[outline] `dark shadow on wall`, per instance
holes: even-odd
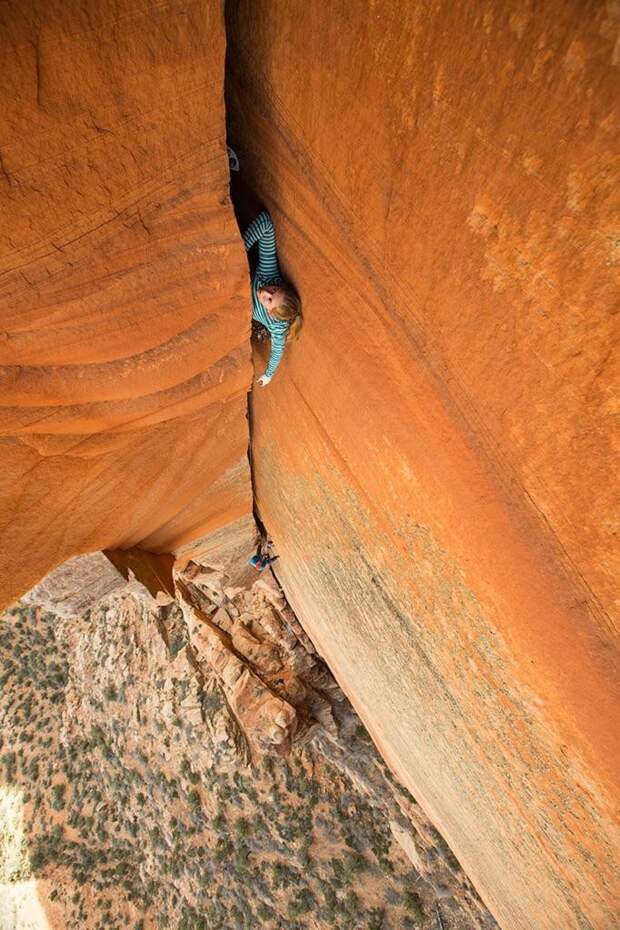
[[[232,87],[229,77],[229,70],[233,65],[235,50],[234,44],[227,41],[225,79],[225,108],[227,124],[227,143],[237,157],[239,169],[234,171],[231,160],[230,181],[230,197],[241,235],[249,224],[265,206],[254,191],[249,180],[252,176],[252,167],[249,163],[246,153],[239,148],[239,141],[236,136],[232,124],[231,114],[239,112],[239,104],[232,92]],[[253,454],[253,389],[247,394],[248,402],[247,413],[249,437],[248,456],[254,501],[253,514],[260,535],[259,544],[264,543],[268,538],[268,533],[256,506],[255,481]],[[254,273],[258,256],[255,248],[248,256],[248,273],[251,280]],[[226,30],[233,18],[236,2],[225,2]],[[257,343],[253,332],[252,343],[253,357],[256,363]],[[247,312],[251,315],[251,305]]]
[[[263,45],[268,41],[268,35],[258,36],[257,30],[267,30],[267,25],[252,11],[252,4],[239,0],[225,0],[225,15],[226,45],[224,95],[228,144],[232,147],[239,159],[240,171],[231,171],[231,197],[239,226],[243,230],[252,219],[264,208],[271,208],[281,202],[280,189],[283,179],[267,158],[258,158],[243,141],[247,113],[251,113],[253,118],[259,117],[268,125],[277,127],[277,111],[268,95],[260,94],[250,69],[245,64],[250,59],[244,46],[251,18],[252,39]],[[285,279],[295,282],[286,267],[286,261],[279,261]]]

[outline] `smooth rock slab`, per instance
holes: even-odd
[[[617,925],[620,725],[617,592],[618,558],[613,447],[617,284],[613,277],[618,137],[618,12],[605,3],[555,0],[539,5],[449,0],[280,5],[263,0],[242,0],[228,7],[230,127],[247,181],[273,213],[283,270],[300,289],[307,319],[300,341],[290,348],[270,386],[253,394],[253,454],[257,507],[281,557],[273,566],[294,611],[357,709],[382,753],[440,830],[504,930],[600,930]],[[257,345],[257,365],[263,365],[267,346]]]

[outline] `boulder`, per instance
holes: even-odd
[[[390,819],[389,824],[393,837],[403,850],[417,872],[422,874],[426,871],[424,861],[419,851],[413,834],[411,830],[404,827],[398,822]]]
[[[232,645],[235,650],[256,668],[260,674],[268,674],[276,672],[283,665],[278,649],[271,644],[260,642],[246,630],[239,627],[232,631]]]

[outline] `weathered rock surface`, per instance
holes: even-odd
[[[617,147],[617,12],[603,3],[496,4],[456,2],[311,5],[242,0],[229,9],[231,130],[245,173],[274,215],[283,266],[304,296],[307,327],[268,389],[254,393],[254,457],[259,511],[278,547],[277,573],[296,613],[355,705],[385,756],[442,830],[505,930],[569,930],[612,927],[617,899],[618,669],[613,597],[616,560],[612,471],[613,152]]]
[[[83,615],[90,608],[115,591],[125,588],[126,580],[123,575],[102,552],[95,552],[70,559],[52,571],[28,592],[23,596],[24,603],[43,607],[65,618]]]
[[[55,566],[79,552],[140,544],[152,551],[165,552],[252,512],[247,459],[246,393],[250,380],[247,264],[229,202],[223,99],[224,38],[222,0],[192,0],[162,5],[150,0],[131,3],[28,0],[3,4],[0,14],[0,375],[0,525],[0,604],[13,600]]]
[[[326,697],[314,690],[313,683],[323,685],[324,668],[317,665],[314,650],[308,651],[287,626],[284,613],[273,609],[264,588],[239,589],[226,593],[224,573],[206,571],[192,561],[177,579],[178,598],[182,607],[193,658],[205,677],[215,678],[245,737],[248,751],[287,751],[294,739],[299,737],[318,721],[330,730],[333,725],[330,704]]]

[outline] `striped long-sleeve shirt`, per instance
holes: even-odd
[[[271,354],[265,373],[269,378],[273,376],[283,355],[289,323],[272,318],[258,300],[258,290],[265,285],[275,284],[280,285],[284,283],[280,273],[277,257],[274,229],[272,219],[267,211],[262,211],[250,224],[243,235],[246,252],[257,242],[259,250],[259,260],[252,282],[252,316],[267,328],[271,337]]]

